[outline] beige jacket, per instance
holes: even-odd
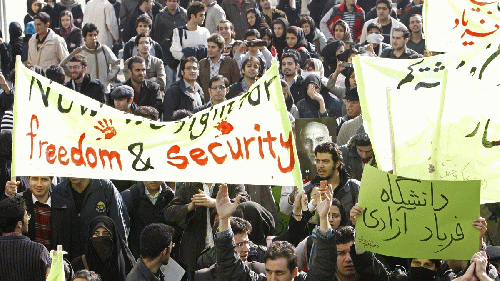
[[[28,58],[28,62],[33,65],[41,67],[45,70],[52,65],[58,65],[69,55],[66,44],[65,40],[49,28],[49,32],[45,40],[42,44],[41,47],[37,49],[37,43],[36,34],[31,37],[29,41]]]

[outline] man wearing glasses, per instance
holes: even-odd
[[[226,96],[229,90],[229,82],[227,78],[221,75],[217,75],[210,79],[209,83],[208,94],[209,92],[210,101],[199,107],[194,109],[194,113],[198,112],[211,107],[214,105],[224,102],[226,100]]]
[[[173,112],[180,109],[184,109],[192,112],[196,108],[204,104],[204,96],[203,91],[197,81],[199,74],[198,60],[194,57],[189,57],[181,61],[180,67],[181,79],[172,85],[166,92],[163,102],[163,121],[170,121],[172,117]]]

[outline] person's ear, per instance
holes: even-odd
[[[18,221],[16,225],[16,229],[19,229],[17,228],[22,229],[23,223],[23,221]]]
[[[292,277],[295,278],[298,274],[298,267],[296,267],[292,272]]]

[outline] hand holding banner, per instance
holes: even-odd
[[[358,203],[364,211],[356,220],[356,246],[360,249],[391,256],[410,258],[468,260],[479,248],[479,231],[472,226],[472,222],[479,216],[479,199],[480,181],[437,181],[419,180],[395,176],[366,165],[363,174]]]

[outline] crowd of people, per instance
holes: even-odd
[[[468,260],[403,259],[360,251],[354,244],[356,218],[364,212],[357,202],[364,165],[376,165],[370,138],[364,128],[352,57],[369,56],[396,59],[410,59],[434,55],[425,49],[425,37],[423,33],[422,0],[309,0],[87,0],[83,9],[79,0],[27,0],[27,12],[23,24],[13,21],[9,26],[10,41],[6,43],[0,33],[0,197],[0,280],[45,280],[51,265],[50,251],[62,244],[65,254],[65,280],[163,280],[171,273],[164,267],[172,258],[185,269],[184,280],[499,280],[500,257],[499,234],[488,233],[486,219],[480,217],[470,223],[482,233],[476,254]],[[30,69],[77,92],[124,112],[159,121],[179,120],[243,94],[270,68],[273,59],[278,60],[283,94],[291,123],[303,118],[331,117],[337,128],[333,134],[321,122],[310,122],[299,134],[305,150],[301,165],[309,167],[303,192],[292,186],[282,186],[279,202],[275,202],[270,185],[225,184],[221,174],[221,183],[133,181],[35,175],[11,179],[13,112],[16,56]],[[288,228],[280,233],[279,211],[289,217]],[[496,220],[500,215],[500,207],[485,207]]]

